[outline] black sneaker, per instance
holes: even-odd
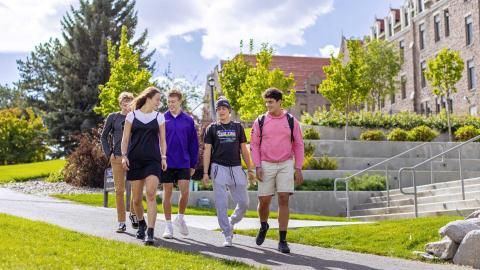
[[[278,250],[282,253],[290,253],[290,249],[287,242],[285,241],[280,241],[278,245]]]
[[[258,233],[256,237],[256,244],[260,246],[261,245],[262,245],[264,241],[269,228],[269,227],[268,223],[266,229],[260,228]]]
[[[118,233],[122,233],[126,232],[126,225],[123,223],[119,223],[118,227],[116,231]]]
[[[130,213],[129,218],[131,222],[132,228],[134,229],[138,229],[139,225],[137,216],[134,214]]]
[[[154,244],[154,232],[153,228],[148,228],[147,233],[147,238],[145,242],[145,245],[149,246],[153,246]]]
[[[147,226],[144,220],[143,219],[143,223],[142,221],[139,222],[139,226],[138,230],[136,234],[136,238],[139,239],[140,239],[144,240],[145,238],[145,232],[147,228]]]

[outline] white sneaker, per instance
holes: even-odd
[[[231,235],[232,239],[234,235],[234,225],[236,224],[233,224],[231,219],[229,219],[229,223],[231,228]]]
[[[166,225],[165,228],[165,230],[162,237],[168,239],[173,239],[173,227],[171,226]]]
[[[233,246],[232,241],[232,236],[225,236],[225,242],[223,244],[224,247],[231,247]]]
[[[174,221],[174,224],[178,229],[181,234],[185,236],[187,236],[189,233],[189,231],[185,221],[183,218],[179,218],[178,215]]]

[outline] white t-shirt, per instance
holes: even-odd
[[[159,125],[162,125],[165,121],[164,115],[161,113],[159,113],[155,111],[153,111],[149,113],[144,113],[140,110],[136,110],[134,111],[135,115],[134,116],[133,112],[129,112],[126,117],[126,121],[133,123],[134,118],[138,119],[142,123],[146,124],[152,121],[156,117],[158,113],[157,121]]]

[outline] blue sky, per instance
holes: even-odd
[[[248,40],[252,37],[257,45],[267,41],[275,48],[276,54],[314,56],[328,55],[332,48],[339,48],[342,33],[348,37],[357,37],[367,35],[375,16],[382,17],[386,16],[390,7],[399,7],[405,0],[265,0],[261,1],[249,0],[178,0],[174,1],[158,0],[136,0],[139,19],[139,29],[148,28],[150,47],[158,49],[155,58],[157,64],[155,76],[161,76],[169,64],[174,76],[187,78],[201,85],[205,82],[206,74],[222,59],[229,59],[239,51],[239,39]],[[79,0],[43,0],[40,5],[36,0],[0,0],[0,24],[2,31],[2,42],[0,42],[0,84],[10,84],[19,79],[15,60],[25,58],[35,45],[60,35],[60,20],[70,5],[76,6]]]

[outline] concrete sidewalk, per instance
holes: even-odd
[[[223,238],[220,232],[191,227],[189,236],[185,238],[181,237],[171,240],[157,239],[157,246],[183,251],[194,252],[219,258],[241,261],[251,265],[276,269],[323,269],[327,270],[352,269],[364,270],[381,269],[404,270],[439,269],[470,269],[447,265],[436,265],[400,259],[309,246],[296,244],[290,244],[292,254],[281,254],[276,251],[277,241],[268,240],[260,247],[255,246],[254,238],[235,234],[233,248],[222,248]],[[134,238],[135,232],[129,227],[126,234],[118,234],[114,232],[116,216],[114,209],[87,206],[45,197],[24,194],[5,189],[0,187],[0,212],[14,215],[30,219],[43,221],[69,229],[87,234],[120,241],[142,244],[139,240]],[[156,235],[160,235],[164,228],[164,222],[159,221],[156,227]],[[189,219],[190,223],[195,224],[194,219]]]

